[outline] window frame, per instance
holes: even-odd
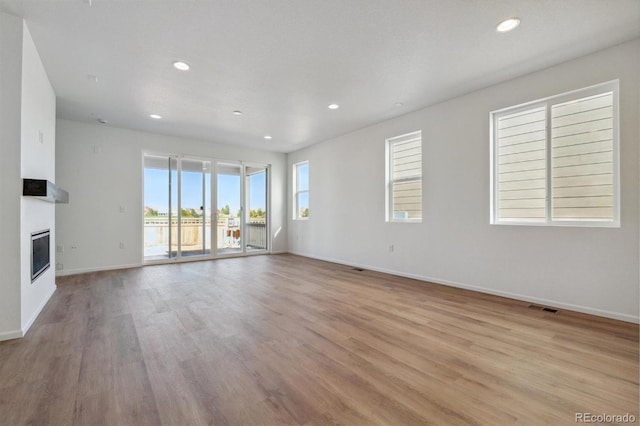
[[[292,184],[293,190],[293,211],[292,220],[308,220],[309,216],[304,217],[300,215],[299,200],[300,195],[306,193],[308,197],[309,205],[310,203],[310,170],[309,160],[298,162],[293,164]],[[300,190],[298,185],[299,183],[299,167],[307,164],[307,172],[308,188],[305,190]],[[310,208],[310,206],[306,208]]]
[[[537,226],[589,227],[620,228],[620,140],[619,125],[620,119],[619,112],[619,79],[602,83],[509,107],[490,112],[490,224],[495,225]],[[613,181],[613,218],[609,220],[557,220],[552,219],[553,199],[552,176],[552,139],[551,134],[552,128],[551,109],[554,105],[601,94],[612,92],[612,153]],[[498,190],[499,178],[497,135],[497,122],[500,116],[511,114],[545,105],[546,117],[545,140],[546,187],[545,192],[545,219],[540,221],[532,221],[502,220],[498,219]]]
[[[418,136],[420,140],[421,157],[422,157],[422,131],[419,130],[385,139],[385,221],[392,223],[422,223],[424,209],[423,206],[423,189],[422,185],[423,181],[423,158],[421,158],[420,177],[410,177],[393,180],[392,177],[393,173],[391,147],[394,143],[398,143],[409,138]],[[421,185],[420,200],[420,218],[395,218],[393,212],[393,192],[392,188],[394,183],[399,182],[414,182],[419,181]]]

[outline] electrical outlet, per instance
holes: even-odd
[[[44,136],[42,130],[38,130],[39,143],[40,142],[42,145],[44,142]]]
[[[119,243],[119,248],[122,249],[126,248],[125,247],[125,244],[122,242]]]
[[[69,247],[73,250],[77,249],[77,245],[73,244]]]
[[[62,244],[56,246],[56,252],[59,253],[63,253],[64,251],[64,245],[60,245]]]
[[[394,246],[392,243],[389,247],[389,252],[394,252]]]
[[[56,263],[56,270],[59,271],[63,270],[64,268],[63,263]]]
[[[126,209],[125,210],[125,206],[121,205],[119,207],[119,212],[121,213],[125,213]]]

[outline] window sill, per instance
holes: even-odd
[[[503,221],[499,222],[492,222],[491,225],[508,226],[522,226],[545,227],[569,227],[600,228],[620,228],[621,226],[620,221],[601,222],[595,221],[567,221],[545,222],[506,222]]]

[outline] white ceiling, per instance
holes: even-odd
[[[2,1],[3,10],[25,18],[58,98],[58,117],[90,122],[102,117],[114,126],[289,152],[425,106],[640,36],[640,0],[183,0],[146,0],[132,1],[82,0]],[[509,34],[498,34],[494,28],[501,20],[514,16],[522,18],[521,26]],[[174,60],[184,60],[192,66],[189,72],[178,72],[171,65]],[[148,114],[162,114],[163,120],[151,120]],[[339,110],[326,109],[331,102],[340,104]],[[241,110],[245,115],[237,117],[231,111]],[[274,137],[270,142],[262,138],[267,134]],[[87,75],[97,75],[97,83]]]

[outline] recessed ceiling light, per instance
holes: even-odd
[[[503,33],[508,32],[516,28],[520,23],[520,19],[516,17],[512,18],[510,18],[503,21],[499,24],[496,28],[498,32]]]
[[[396,107],[402,107],[404,104],[401,102],[397,102],[393,105]]]
[[[272,138],[272,136],[268,135],[264,136],[264,139],[269,140],[273,139]]]
[[[238,110],[234,110],[233,113],[234,115],[239,116],[243,115],[243,113],[242,112]]]
[[[327,108],[334,110],[339,108],[339,105],[337,104],[331,104],[327,106],[329,107]]]
[[[102,118],[97,118],[97,122],[100,124],[108,124],[108,121]]]
[[[149,117],[153,119],[160,120],[158,119],[162,119],[162,116],[155,114],[150,114]]]
[[[187,63],[180,61],[176,61],[172,63],[174,67],[175,68],[182,71],[186,71],[190,69],[190,67]]]

